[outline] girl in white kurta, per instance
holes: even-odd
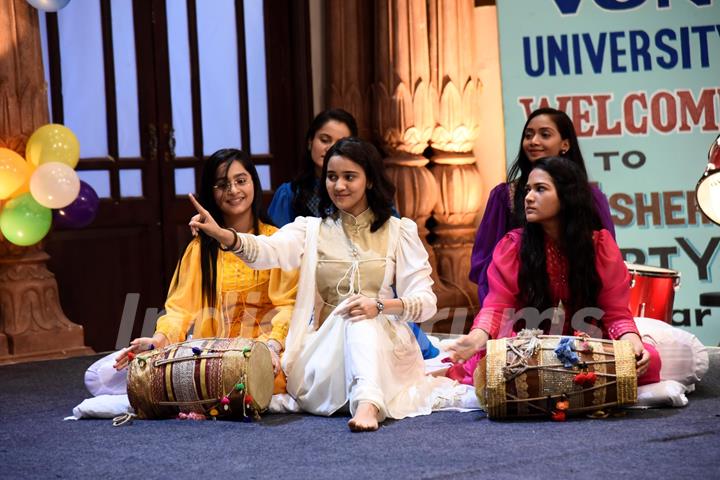
[[[413,220],[390,217],[390,206],[395,189],[385,175],[380,155],[371,144],[355,138],[346,138],[336,143],[325,155],[322,178],[326,187],[321,198],[322,211],[329,212],[322,218],[300,217],[270,237],[239,234],[219,227],[192,198],[199,213],[190,222],[191,228],[200,229],[234,251],[252,268],[300,269],[299,286],[283,359],[283,367],[287,376],[287,389],[304,411],[320,415],[331,415],[348,403],[353,418],[348,422],[351,430],[375,430],[386,417],[397,419],[430,413],[434,407],[447,403],[457,393],[456,383],[445,378],[426,376],[419,347],[406,321],[421,322],[436,314],[436,297],[432,291],[431,268]]]

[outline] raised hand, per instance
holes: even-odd
[[[153,337],[142,337],[134,339],[127,348],[124,348],[115,359],[115,364],[113,365],[116,370],[120,370],[126,367],[129,362],[128,353],[132,352],[134,354],[139,353],[156,348],[162,348],[168,345],[168,341],[164,334],[157,332]]]
[[[201,231],[218,241],[222,245],[227,247],[235,244],[235,234],[230,230],[220,227],[209,212],[196,200],[192,194],[189,194],[189,198],[198,213],[190,219],[189,226],[194,235]]]

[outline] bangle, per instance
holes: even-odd
[[[272,341],[268,340],[265,345],[277,355],[280,356],[282,350],[282,346],[280,345],[279,349],[275,344],[279,345],[279,342],[275,341]]]
[[[228,247],[223,246],[222,242],[218,242],[219,244],[220,249],[224,251],[235,251],[236,247],[237,244],[239,240],[238,233],[235,229],[231,228],[227,228],[225,229],[231,231],[234,235],[234,240],[232,244]]]

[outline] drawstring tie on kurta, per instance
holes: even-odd
[[[336,292],[341,297],[346,297],[358,293],[362,290],[359,264],[359,260],[353,260],[350,264],[344,274],[339,280],[336,285]],[[347,290],[343,293],[341,290],[342,283],[347,278]],[[357,290],[355,287],[355,281],[357,277]]]

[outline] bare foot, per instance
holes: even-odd
[[[350,430],[354,432],[371,431],[375,431],[379,428],[378,417],[379,410],[373,403],[361,402],[358,407],[354,416],[348,423]]]

